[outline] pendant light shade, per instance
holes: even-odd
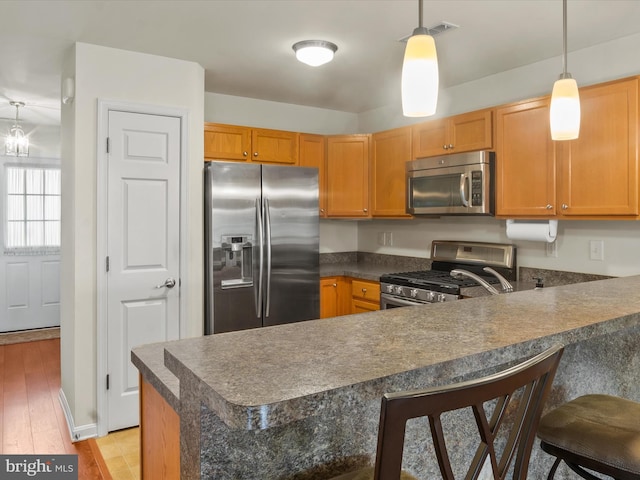
[[[22,129],[19,123],[19,108],[25,105],[23,102],[15,102],[13,101],[9,103],[16,108],[16,120],[5,140],[5,155],[10,156],[25,157],[29,156],[29,140]]]
[[[551,136],[552,140],[573,140],[579,137],[581,111],[578,87],[576,82],[567,71],[567,0],[563,0],[563,72],[555,83],[552,92],[550,112],[550,120]]]
[[[415,29],[412,36],[408,39],[405,51],[402,73],[401,89],[403,114],[408,117],[426,117],[434,114],[436,110],[439,84],[439,74],[436,48],[434,39],[422,25],[422,0],[419,0],[419,27]]]

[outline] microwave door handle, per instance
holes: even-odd
[[[468,201],[466,193],[468,192],[469,188],[469,179],[468,175],[464,174],[462,174],[460,178],[460,196],[462,203],[463,207],[469,207],[469,201]]]

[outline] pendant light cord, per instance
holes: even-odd
[[[567,0],[563,0],[563,72],[566,76],[567,70]]]
[[[423,27],[423,0],[419,0],[419,28],[422,29]]]

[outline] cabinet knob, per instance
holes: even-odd
[[[362,288],[361,290],[365,295],[367,291],[367,289],[366,288]]]
[[[363,211],[365,213],[367,213],[368,209],[364,208]]]
[[[554,207],[550,204],[547,204],[546,207],[547,210],[550,210]]]
[[[568,205],[563,203],[561,207],[564,211],[565,210],[568,209]]]
[[[244,151],[243,154],[243,156],[246,156],[244,157],[248,156],[248,152],[246,151]]]
[[[337,287],[337,284],[335,283],[332,284],[333,287]]]
[[[258,152],[254,152],[253,155],[255,157],[259,156],[258,155]]]
[[[322,213],[326,212],[325,211],[325,210],[321,208],[320,211]]]
[[[451,144],[449,144],[448,148],[451,149],[453,149],[453,145]]]
[[[443,149],[447,150],[449,147],[445,144],[444,146],[443,144]]]

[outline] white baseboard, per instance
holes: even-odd
[[[72,441],[75,442],[97,437],[97,424],[89,424],[81,426],[76,426],[63,390],[59,389],[59,399],[62,407],[69,431]]]

